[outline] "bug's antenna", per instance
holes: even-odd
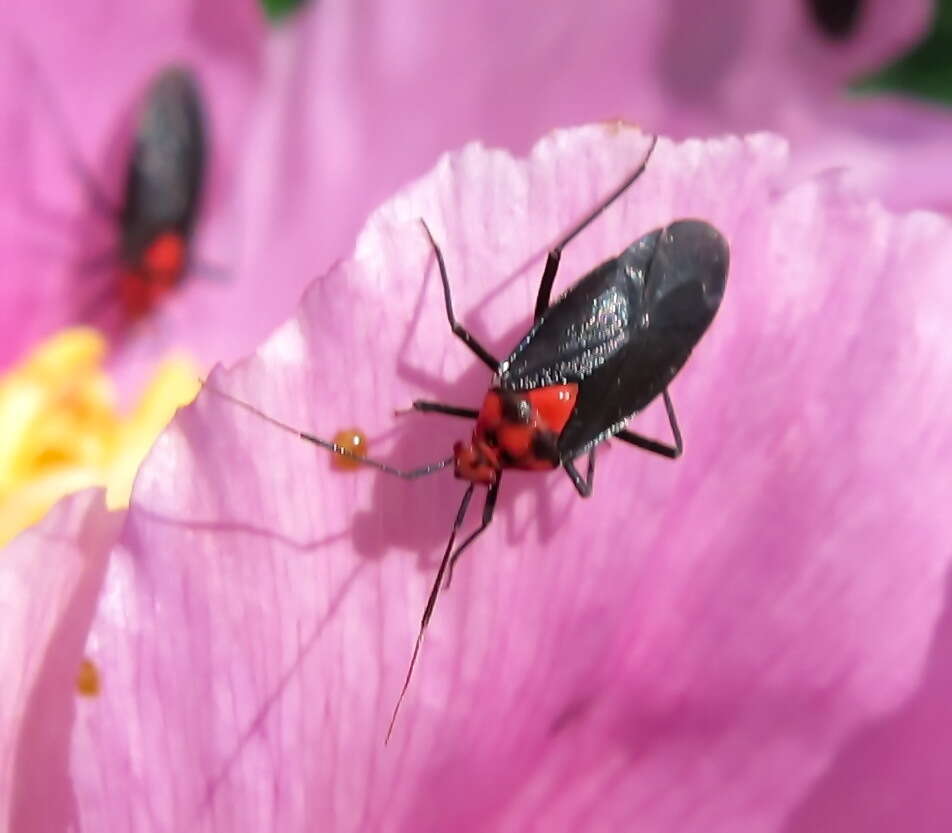
[[[454,462],[453,456],[412,469],[400,469],[378,460],[358,455],[351,450],[337,443],[319,438],[311,434],[298,429],[273,417],[252,405],[210,385],[203,379],[198,379],[204,389],[243,408],[275,426],[304,440],[327,450],[334,454],[353,460],[358,463],[374,468],[387,474],[409,480],[416,479],[440,471]]]
[[[424,633],[433,611],[453,549],[457,533],[462,524],[475,487],[475,483],[470,483],[462,498],[443,557],[427,601],[405,679],[391,718],[385,738],[385,745],[389,742],[401,704],[407,691],[423,639]]]

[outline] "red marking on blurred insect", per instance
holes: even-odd
[[[142,317],[152,310],[179,283],[185,270],[186,244],[182,236],[173,232],[161,233],[148,247],[141,258],[141,263],[137,267],[123,270],[120,279],[120,295],[123,307],[130,320]]]
[[[108,269],[109,281],[91,291],[81,303],[79,318],[85,321],[117,300],[126,324],[154,310],[182,281],[192,267],[191,244],[204,185],[206,162],[206,119],[197,81],[192,72],[180,67],[168,67],[156,75],[144,95],[127,164],[122,196],[118,203],[105,194],[77,151],[71,150],[72,165],[83,184],[93,208],[117,228],[118,247],[84,259],[84,264],[97,272]],[[67,143],[71,144],[70,131],[52,95],[43,84],[44,95]]]

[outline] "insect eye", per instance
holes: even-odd
[[[532,421],[533,411],[531,404],[528,400],[516,394],[511,394],[502,397],[502,413],[504,420],[521,424],[527,424]]]

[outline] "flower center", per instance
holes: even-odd
[[[159,366],[135,408],[128,414],[120,414],[113,386],[103,367],[107,342],[95,331],[84,327],[62,331],[40,345],[19,365],[0,378],[0,546],[37,520],[62,496],[92,486],[106,486],[109,508],[125,507],[139,464],[176,409],[192,400],[199,389],[196,370],[183,359],[171,359]]]

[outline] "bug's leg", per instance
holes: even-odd
[[[425,413],[437,413],[445,415],[469,419],[476,419],[478,415],[478,410],[469,408],[449,405],[442,403],[423,400],[415,400],[410,408],[395,411],[395,415],[403,415],[408,413],[413,410]]]
[[[77,265],[79,271],[85,274],[99,272],[107,269],[111,267],[116,267],[119,263],[119,252],[115,249],[111,249],[101,251],[83,258]]]
[[[585,229],[605,210],[623,194],[640,176],[644,171],[657,142],[657,136],[653,136],[649,148],[639,166],[610,194],[564,236],[549,252],[537,295],[534,316],[536,322],[548,308],[551,292],[563,249],[579,234]]]
[[[414,647],[406,676],[389,724],[385,740],[385,745],[389,740],[394,727],[397,715],[407,690],[420,649],[424,633],[432,614],[451,556],[456,536],[463,522],[475,485],[471,483],[466,490],[460,504],[443,557],[424,609],[418,634]]]
[[[683,441],[671,400],[666,388],[663,397],[674,441],[674,446],[644,437],[636,433],[626,430],[622,430],[615,435],[616,438],[635,446],[671,459],[677,459],[683,452]]]
[[[367,457],[361,457],[350,450],[334,442],[322,439],[280,421],[247,403],[213,387],[202,381],[203,388],[239,406],[278,427],[328,451],[339,456],[347,457],[361,464],[374,468],[384,473],[407,480],[412,480],[432,474],[445,468],[453,463],[454,457],[450,457],[410,469],[399,469],[386,463]]]
[[[494,357],[457,321],[453,310],[450,286],[444,259],[440,248],[436,242],[425,221],[421,218],[421,223],[428,237],[436,258],[443,287],[447,317],[453,333],[485,364],[494,372],[498,371],[499,361]]]
[[[73,151],[73,157],[70,161],[70,166],[86,194],[87,199],[94,210],[104,218],[112,222],[118,222],[120,218],[120,210],[105,193],[92,172],[78,155],[77,151]]]
[[[549,251],[539,287],[534,313],[534,321],[539,320],[548,307],[552,289],[560,261],[564,241]]]
[[[187,271],[203,278],[210,279],[214,281],[223,281],[232,278],[233,274],[229,268],[222,264],[203,260],[193,259],[189,265]]]
[[[97,211],[112,221],[118,220],[119,212],[117,208],[102,190],[89,167],[83,160],[77,145],[75,132],[71,129],[65,112],[56,97],[50,80],[45,74],[24,43],[15,42],[11,45],[18,51],[34,84],[38,100],[52,120],[54,129],[59,133],[69,158],[69,165],[74,171],[87,195],[90,202]]]
[[[113,304],[118,303],[116,288],[111,282],[106,282],[91,294],[84,298],[77,299],[78,308],[75,314],[75,321],[88,323],[100,317],[104,310],[114,309]]]
[[[55,130],[59,133],[68,157],[69,166],[80,183],[91,206],[105,218],[111,221],[118,221],[121,212],[102,189],[89,165],[85,162],[78,147],[75,133],[70,127],[66,114],[55,95],[49,81],[42,72],[31,56],[27,56],[38,88],[39,98],[54,122]]]
[[[586,498],[590,497],[592,493],[595,468],[595,447],[589,452],[586,473],[584,479],[574,465],[574,461],[568,460],[563,461],[562,465],[581,497]]]
[[[453,553],[449,562],[444,589],[449,589],[455,565],[463,551],[480,535],[485,531],[492,521],[501,479],[501,474],[494,483],[490,485],[484,504],[481,523],[479,527],[465,539]]]

